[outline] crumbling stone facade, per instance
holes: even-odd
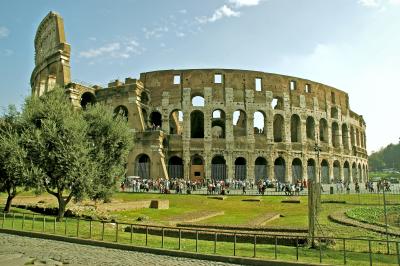
[[[62,46],[58,45],[54,53],[64,55],[64,48],[68,47],[67,59],[61,56],[55,57],[49,52],[45,58],[56,58],[49,64],[58,70],[57,74],[64,78],[52,83],[46,82],[53,72],[39,66],[44,62],[37,62],[31,79],[32,93],[38,96],[51,89],[51,84],[58,84],[65,87],[74,105],[80,109],[93,102],[102,102],[113,107],[116,114],[123,115],[127,118],[136,145],[130,153],[127,166],[127,176],[137,175],[146,178],[183,178],[195,180],[214,179],[240,179],[255,180],[267,178],[284,182],[293,182],[299,179],[314,179],[320,176],[323,184],[339,180],[364,182],[368,175],[368,162],[366,148],[366,125],[363,117],[350,110],[348,93],[317,82],[300,78],[256,71],[225,69],[206,69],[164,70],[141,73],[139,79],[126,78],[124,82],[117,80],[110,82],[106,88],[91,86],[70,82],[69,65],[69,45],[65,44],[65,35]],[[39,43],[43,43],[43,27],[49,19],[62,22],[61,16],[50,12],[39,27],[35,42],[36,55]],[[58,27],[56,32],[63,32],[62,23],[47,23],[50,28]],[[48,84],[43,89],[41,84]]]

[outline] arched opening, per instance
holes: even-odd
[[[331,110],[331,118],[338,119],[338,111],[337,107],[332,107]]]
[[[306,129],[307,139],[314,140],[315,140],[315,122],[313,117],[309,116],[306,121]]]
[[[150,159],[148,155],[144,154],[141,154],[137,156],[136,159],[135,175],[140,177],[144,179],[149,179],[150,177]]]
[[[284,137],[284,120],[282,115],[278,114],[277,113],[274,117],[273,128],[274,138],[274,142],[282,142]]]
[[[356,163],[354,162],[352,165],[352,176],[354,184],[356,182],[360,182],[360,179],[358,178],[357,171]]]
[[[183,112],[180,110],[175,110],[170,113],[169,120],[170,130],[170,134],[175,134],[180,135],[182,134],[183,118]]]
[[[333,163],[333,172],[334,182],[339,182],[337,181],[341,180],[340,171],[340,165],[339,161],[335,160]]]
[[[350,166],[348,161],[345,161],[343,167],[344,182],[346,183],[350,183]]]
[[[274,97],[271,102],[271,105],[272,109],[281,110],[285,109],[284,108],[283,99],[282,97]]]
[[[285,181],[285,160],[281,157],[279,157],[275,160],[274,165],[274,169],[275,179],[279,182],[284,183]]]
[[[235,161],[235,179],[238,180],[245,180],[247,176],[246,167],[246,162],[245,158],[241,157],[238,157]]]
[[[315,164],[315,160],[311,158],[307,161],[307,172],[308,180],[316,181],[316,177]]]
[[[203,96],[198,95],[193,97],[192,98],[192,106],[197,107],[204,107],[205,103],[205,101]]]
[[[87,109],[85,108],[89,105],[93,105],[97,102],[96,101],[95,95],[89,92],[86,92],[82,94],[80,102],[82,109]]]
[[[321,118],[319,124],[319,138],[321,142],[328,142],[328,126],[327,121],[323,118]]]
[[[191,138],[204,138],[204,113],[198,110],[194,110],[190,115],[191,127]]]
[[[211,162],[211,178],[214,180],[226,180],[226,162],[223,156],[219,155],[215,155],[217,156],[214,156]]]
[[[300,118],[297,114],[293,114],[291,118],[291,142],[300,142],[301,140],[301,123]]]
[[[190,178],[192,181],[201,182],[204,180],[204,162],[203,158],[199,155],[194,155],[191,159],[191,176]]]
[[[253,126],[254,130],[254,134],[265,134],[266,130],[265,129],[265,115],[264,113],[260,111],[256,111],[254,114]]]
[[[360,140],[359,131],[356,127],[356,144],[359,148],[360,144]]]
[[[332,143],[333,147],[338,148],[340,144],[340,142],[339,127],[337,123],[338,122],[333,122],[332,125]]]
[[[295,158],[292,162],[292,184],[294,184],[298,181],[296,180],[301,180],[303,177],[302,162],[299,158]]]
[[[363,183],[364,181],[362,170],[360,162],[358,165],[358,172],[357,170],[358,174],[358,180]]]
[[[225,138],[225,120],[226,122],[225,116],[225,112],[222,110],[217,109],[219,110],[213,110],[212,117],[211,127],[212,137],[215,138]]]
[[[147,105],[149,102],[149,98],[147,93],[143,91],[141,94],[141,103]]]
[[[153,111],[150,115],[150,123],[152,127],[152,129],[159,130],[162,128],[162,114],[157,111]]]
[[[176,156],[172,156],[168,161],[168,172],[169,178],[175,179],[176,178],[183,178],[184,171],[183,170],[183,161],[180,157]]]
[[[128,108],[126,106],[121,105],[117,106],[114,110],[114,117],[116,117],[118,115],[124,117],[127,121],[128,119]]]
[[[321,163],[321,183],[324,184],[328,184],[330,183],[329,170],[329,166],[328,162],[324,159]]]
[[[246,113],[242,110],[238,110],[233,113],[233,132],[235,137],[246,136],[247,134],[247,120]]]
[[[351,125],[350,130],[351,145],[351,147],[355,146],[355,139],[354,135],[355,133],[353,125],[352,127]]]
[[[346,124],[342,124],[342,142],[343,146],[345,149],[349,149],[349,132],[348,128]]]
[[[258,157],[255,161],[254,173],[255,179],[256,181],[261,180],[268,178],[267,171],[268,164],[266,159],[263,157]]]

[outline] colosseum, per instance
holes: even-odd
[[[70,67],[70,46],[66,41],[62,17],[51,11],[39,25],[35,38],[35,66],[31,78],[32,95],[40,95],[58,85],[64,87],[74,106],[81,109],[94,102],[101,102],[111,106],[117,113],[125,116],[131,129],[135,145],[129,156],[126,172],[126,176],[139,176],[143,178],[182,178],[194,180],[227,179],[257,180],[267,178],[284,182],[293,182],[298,179],[316,179],[319,175],[322,183],[330,183],[339,180],[364,182],[368,175],[368,160],[366,148],[366,125],[363,117],[350,109],[348,94],[341,90],[316,82],[301,78],[257,71],[229,69],[183,69],[163,70],[141,73],[138,79],[128,77],[124,81],[116,80],[103,87],[80,84],[71,80]]]

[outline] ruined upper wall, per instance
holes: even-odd
[[[58,14],[54,12],[49,12],[47,16],[43,19],[39,25],[36,33],[34,42],[35,52],[35,67],[31,76],[31,80],[32,94],[40,95],[45,92],[52,89],[55,85],[64,86],[70,82],[70,46],[66,41],[64,29],[64,23],[62,17]]]
[[[223,69],[190,69],[186,70],[165,70],[140,73],[140,80],[144,83],[144,87],[151,92],[152,101],[152,105],[160,105],[163,91],[168,91],[171,99],[175,102],[179,102],[182,96],[182,88],[191,88],[192,94],[202,94],[205,86],[213,88],[213,97],[214,101],[225,102],[224,95],[225,88],[234,88],[234,102],[244,102],[245,90],[250,89],[254,90],[254,102],[265,102],[265,91],[271,91],[274,97],[283,97],[283,93],[289,95],[292,107],[299,107],[300,95],[304,95],[307,108],[313,109],[314,99],[316,97],[318,101],[318,106],[321,111],[327,111],[327,102],[331,105],[340,107],[342,114],[347,114],[349,107],[349,99],[347,93],[332,87],[313,81],[296,77],[267,73],[258,71]],[[214,83],[214,74],[222,74],[222,83]],[[261,79],[261,91],[256,91],[256,78]],[[180,76],[180,84],[173,84],[175,74]],[[294,82],[295,89],[291,88],[291,82]]]

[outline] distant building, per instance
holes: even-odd
[[[141,73],[138,79],[127,78],[123,81],[115,80],[105,88],[72,82],[70,75],[70,61],[71,49],[65,38],[63,20],[58,14],[50,12],[39,25],[35,39],[35,66],[31,79],[32,94],[39,96],[58,85],[65,87],[73,105],[81,109],[94,102],[103,102],[113,107],[116,113],[126,116],[136,145],[128,157],[127,175],[145,178],[183,178],[195,180],[214,179],[238,179],[257,180],[267,178],[284,182],[294,182],[298,179],[315,179],[320,171],[322,183],[329,183],[341,179],[345,181],[365,181],[368,175],[368,160],[366,148],[366,125],[363,117],[350,110],[348,93],[329,86],[300,78],[256,71],[225,69],[200,69],[164,70]],[[321,151],[319,162],[315,149],[315,144],[320,145]]]

